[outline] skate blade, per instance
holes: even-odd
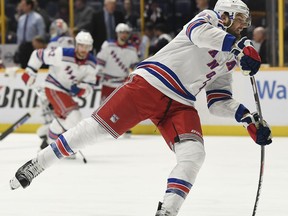
[[[16,178],[17,177],[13,177],[10,181],[9,183],[11,191],[12,190],[14,190],[20,187],[21,186],[19,182]]]

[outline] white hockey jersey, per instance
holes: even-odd
[[[141,76],[157,89],[169,97],[183,104],[194,106],[194,102],[198,94],[202,89],[206,89],[208,106],[210,111],[217,115],[229,117],[235,117],[238,122],[246,108],[232,98],[232,90],[231,86],[232,76],[232,71],[237,63],[236,57],[230,52],[236,40],[234,36],[224,31],[222,21],[217,13],[211,10],[204,10],[183,27],[182,31],[168,44],[153,56],[141,62],[133,73]]]
[[[73,84],[83,82],[94,84],[96,84],[96,59],[90,52],[86,59],[82,60],[76,60],[75,55],[75,48],[62,48],[60,47],[56,49],[42,49],[34,50],[29,60],[28,65],[26,70],[32,70],[36,73],[43,63],[50,66],[49,70],[48,75],[45,81],[45,87],[60,91],[65,92],[69,94]]]
[[[73,37],[67,36],[57,36],[53,38],[49,41],[47,48],[50,49],[48,48],[53,48],[55,49],[59,47],[66,48],[74,48],[74,41]]]
[[[129,76],[130,70],[134,68],[137,63],[139,63],[137,52],[136,48],[131,45],[120,46],[116,41],[105,41],[102,45],[100,52],[97,55],[97,63],[96,70],[98,75],[103,76],[102,84],[108,86],[113,87],[117,87],[122,84],[124,80]]]

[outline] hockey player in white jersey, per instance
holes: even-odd
[[[56,140],[61,133],[73,126],[81,120],[81,116],[78,105],[73,99],[74,96],[85,97],[92,91],[91,85],[96,85],[96,74],[95,69],[96,65],[96,61],[93,55],[89,52],[92,48],[93,41],[90,33],[81,31],[83,32],[78,33],[76,37],[76,48],[64,48],[60,47],[56,48],[53,47],[45,49],[39,49],[34,51],[31,56],[24,74],[21,76],[27,86],[31,86],[34,82],[36,78],[38,70],[43,63],[50,65],[48,75],[45,81],[45,93],[48,100],[51,104],[54,112],[57,118],[53,120],[49,127],[48,141],[50,143]]]
[[[69,31],[67,23],[62,19],[56,19],[51,23],[49,31],[50,35],[50,40],[48,44],[47,49],[55,49],[59,47],[66,48],[74,48],[74,38],[69,35]],[[46,104],[42,104],[44,109],[42,115],[45,119],[45,124],[41,125],[37,130],[37,134],[42,140],[40,147],[40,149],[41,149],[45,148],[48,144],[48,138],[50,121],[47,121],[47,119],[51,119],[50,112],[47,112],[47,109],[45,109]],[[42,100],[42,101],[46,102],[45,94],[40,94],[44,96]],[[54,70],[53,66],[48,70],[48,74],[50,70]],[[49,107],[53,109],[52,105]]]
[[[205,152],[200,121],[194,103],[199,92],[204,89],[207,94],[207,104],[211,113],[220,116],[233,118],[238,122],[244,124],[253,140],[260,145],[266,145],[272,143],[270,127],[265,123],[261,124],[257,113],[251,112],[242,104],[233,99],[231,84],[232,80],[231,75],[234,68],[238,62],[243,71],[249,71],[250,76],[256,75],[260,67],[261,59],[249,40],[245,37],[240,38],[241,31],[250,25],[250,16],[248,7],[240,0],[218,0],[213,10],[204,10],[185,25],[182,31],[167,45],[157,53],[140,64],[132,74],[129,81],[113,92],[105,102],[92,115],[61,135],[54,143],[39,152],[37,156],[19,168],[14,177],[10,182],[10,187],[14,189],[20,186],[24,188],[30,185],[31,181],[40,173],[62,158],[75,152],[89,144],[97,144],[103,136],[103,129],[116,138],[133,126],[145,119],[150,119],[158,128],[170,148],[176,155],[177,163],[168,177],[166,190],[163,201],[159,206],[156,216],[176,216],[180,208],[195,182],[196,177],[205,159]]]
[[[59,47],[68,48],[73,48],[74,46],[74,38],[69,35],[69,31],[67,23],[62,19],[57,19],[53,21],[50,26],[50,40],[48,44],[48,48],[55,48]]]
[[[96,68],[97,74],[100,78],[102,84],[101,97],[101,103],[118,87],[126,80],[132,70],[139,61],[137,55],[137,51],[135,47],[128,43],[128,40],[131,32],[131,28],[126,24],[120,23],[116,26],[115,31],[117,34],[117,40],[105,41],[102,46],[100,51],[97,55],[97,64]]]

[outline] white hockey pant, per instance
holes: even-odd
[[[53,120],[49,126],[48,138],[48,142],[49,144],[56,141],[55,140],[59,137],[58,136],[67,130],[75,126],[81,119],[81,114],[79,110],[74,110],[70,112],[65,119],[60,118],[54,119]]]
[[[47,147],[39,152],[37,157],[39,162],[45,170],[47,168],[60,159],[74,154],[88,145],[94,144],[100,140],[107,136],[107,132],[91,117],[89,117],[79,122],[75,127],[71,128],[67,131],[58,137],[57,141],[52,143]]]
[[[205,158],[205,154],[204,145],[198,141],[184,141],[179,143],[175,143],[174,148],[177,160],[177,164],[169,175],[167,187],[162,206],[162,208],[164,211],[170,212],[169,216],[176,216],[179,210],[195,181],[197,175],[203,163]]]

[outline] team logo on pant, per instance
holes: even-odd
[[[119,119],[119,117],[115,114],[113,114],[110,119],[113,123],[116,123]]]

